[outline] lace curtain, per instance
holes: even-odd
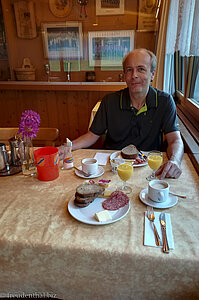
[[[199,0],[171,0],[170,7],[168,22],[166,42],[166,54],[174,54],[174,52],[179,50],[181,56],[199,56]]]

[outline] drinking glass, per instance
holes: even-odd
[[[117,171],[119,176],[123,183],[122,187],[118,189],[120,190],[127,194],[131,193],[132,191],[131,187],[130,187],[126,185],[126,181],[130,179],[132,175],[133,171],[133,166],[131,164],[125,163],[124,164],[120,164],[117,168]]]
[[[121,158],[115,158],[110,160],[112,172],[116,174],[117,174],[117,169],[119,165],[125,163],[125,159]]]
[[[150,175],[146,178],[148,181],[152,180],[157,179],[156,175],[155,174],[156,170],[162,165],[163,160],[163,156],[162,152],[154,150],[152,151],[150,151],[147,158],[148,158],[148,163],[149,167],[153,170],[151,175]]]

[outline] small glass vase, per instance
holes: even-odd
[[[21,153],[22,167],[22,172],[24,176],[32,176],[36,174],[37,173],[37,169],[35,165],[34,152],[34,150],[31,138],[28,136],[27,135],[24,139],[24,140],[22,143]]]

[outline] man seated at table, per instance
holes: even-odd
[[[166,136],[168,161],[160,167],[156,174],[160,175],[160,179],[167,177],[178,178],[181,173],[181,162],[183,155],[183,144],[180,133],[177,118],[175,102],[170,95],[162,91],[152,88],[150,85],[154,77],[157,62],[156,57],[152,52],[146,49],[136,49],[124,57],[123,64],[124,77],[128,87],[127,88],[105,96],[102,101],[88,132],[73,141],[73,151],[82,148],[86,148],[94,144],[98,140],[100,136],[106,133],[104,148],[109,149],[120,150],[124,147],[130,144],[134,144],[139,150],[147,151],[152,150],[160,150],[162,143],[162,135]]]

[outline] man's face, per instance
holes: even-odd
[[[149,86],[154,76],[154,72],[151,72],[151,58],[147,52],[143,51],[135,51],[130,54],[127,58],[125,62],[124,69],[124,77],[128,87],[129,87],[130,92],[140,94],[146,94],[148,91]]]

